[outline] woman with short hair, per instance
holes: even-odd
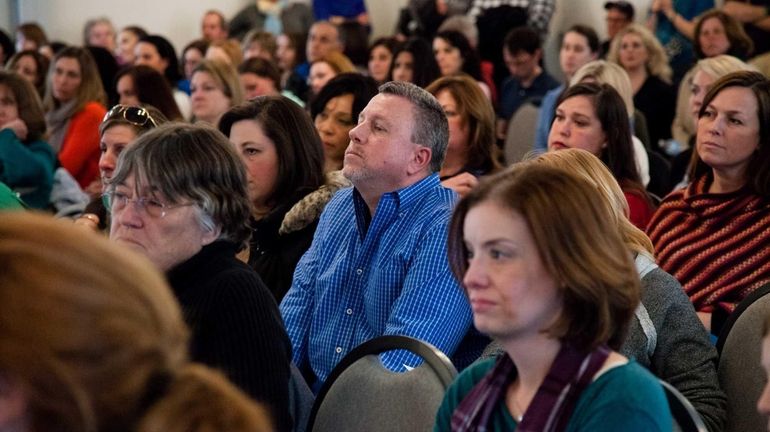
[[[290,344],[275,302],[257,274],[234,255],[247,244],[250,233],[248,225],[250,208],[244,167],[232,146],[220,132],[207,126],[173,123],[161,126],[143,135],[120,156],[117,168],[109,184],[107,192],[112,220],[109,238],[118,244],[147,256],[166,277],[182,308],[186,322],[192,330],[190,353],[192,359],[222,370],[237,385],[252,397],[268,405],[279,431],[290,430],[291,424],[288,409],[288,391]]]

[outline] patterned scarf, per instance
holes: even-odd
[[[580,395],[585,388],[589,385],[597,371],[602,367],[610,352],[607,346],[603,345],[588,353],[582,353],[571,345],[564,343],[561,347],[548,372],[518,426],[517,431],[525,432],[546,431],[552,432],[565,430]],[[451,423],[452,432],[485,432],[495,409],[504,398],[508,387],[516,379],[517,371],[510,357],[506,354],[499,357],[492,369],[484,378],[475,385],[453,412]]]

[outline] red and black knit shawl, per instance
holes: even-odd
[[[707,193],[710,176],[702,176],[686,188],[671,193],[661,204],[648,226],[648,234],[654,245],[658,265],[678,279],[698,311],[710,312],[719,307],[731,312],[737,303],[755,289],[770,279],[770,200],[756,195],[745,188],[735,192],[723,194]]]

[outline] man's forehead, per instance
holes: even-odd
[[[319,23],[314,25],[311,29],[311,33],[315,35],[331,36],[336,37],[338,33],[337,29],[334,25],[327,23]]]
[[[367,114],[369,116],[394,117],[393,114],[397,114],[407,109],[411,109],[411,104],[409,100],[401,96],[385,93],[379,93],[372,98],[362,112]],[[399,106],[395,111],[394,106]],[[411,116],[410,112],[407,113]]]

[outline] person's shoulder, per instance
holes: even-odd
[[[101,103],[94,101],[89,101],[84,107],[82,111],[83,114],[92,117],[98,117],[100,121],[101,121],[107,111],[105,107]]]
[[[594,381],[585,391],[591,390],[595,394],[606,400],[623,400],[631,404],[638,404],[642,405],[647,401],[652,400],[660,396],[664,396],[661,385],[656,377],[650,372],[634,360],[630,360],[626,364],[615,367],[605,372]],[[634,391],[629,391],[629,389],[634,389]]]
[[[484,359],[478,360],[466,368],[458,375],[450,386],[447,391],[447,397],[452,405],[457,406],[469,391],[488,374],[495,364],[497,357],[491,357]]]

